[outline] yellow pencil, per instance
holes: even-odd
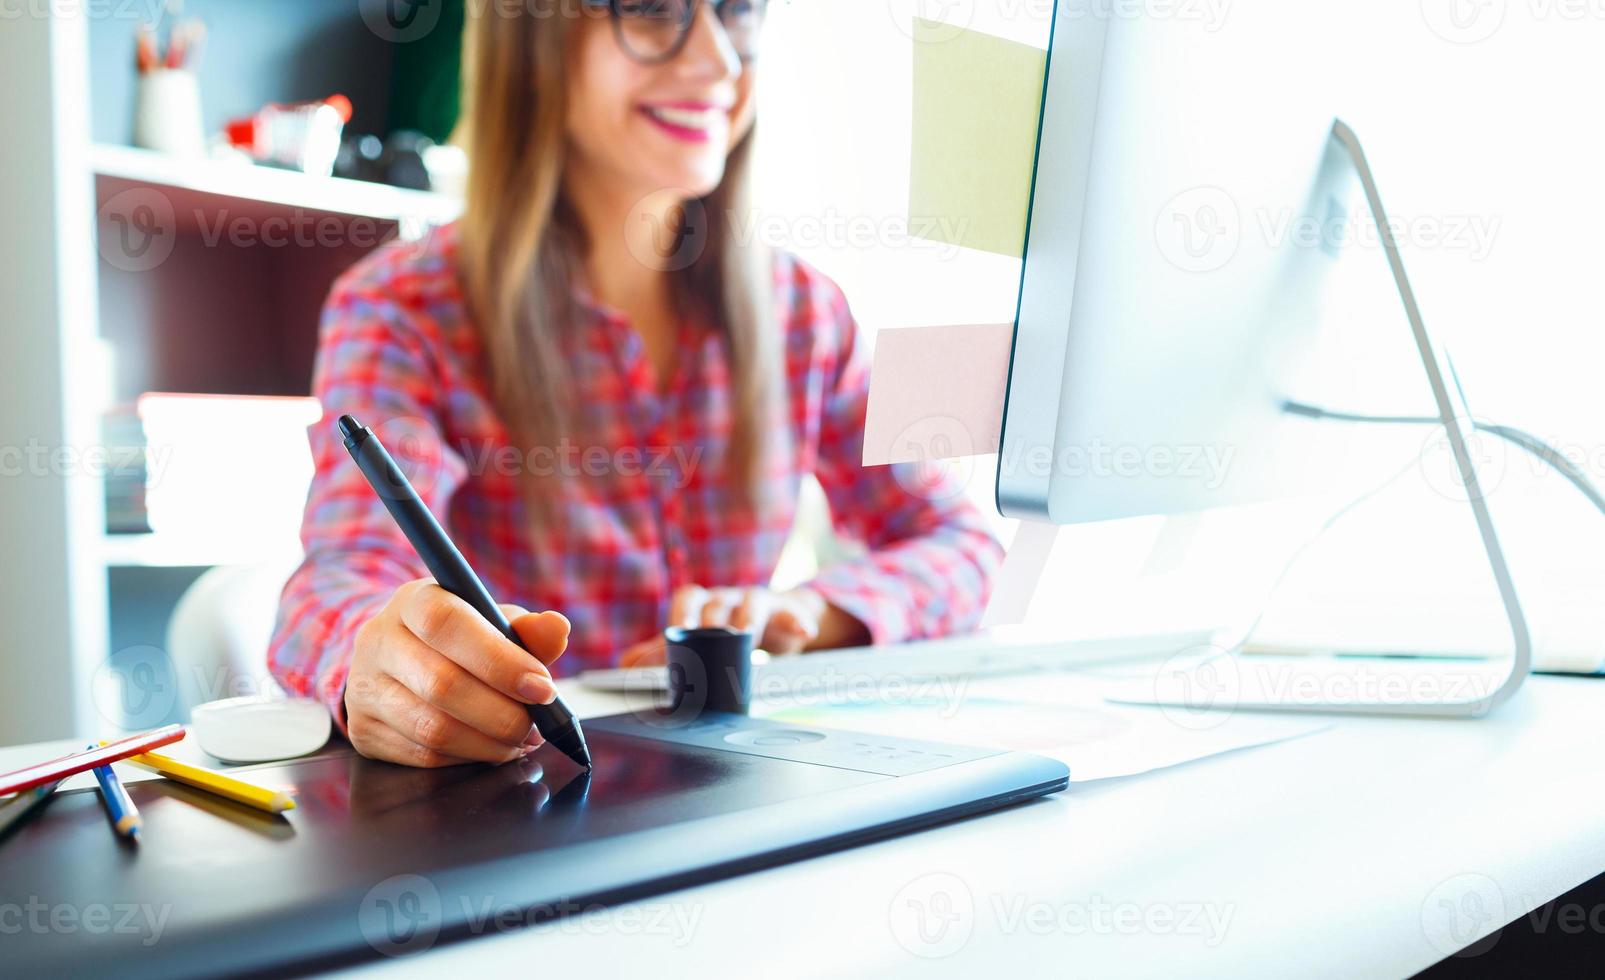
[[[256,809],[277,814],[295,808],[294,798],[287,792],[260,787],[206,768],[191,765],[157,753],[150,752],[128,757],[125,761],[158,773],[166,777]]]

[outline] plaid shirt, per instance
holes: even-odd
[[[447,226],[420,243],[386,246],[340,277],[325,308],[313,388],[326,413],[309,434],[316,469],[301,530],[306,559],[285,586],[268,663],[286,690],[321,696],[343,720],[343,687],[355,633],[401,584],[428,574],[348,455],[335,431],[335,419],[348,412],[375,429],[497,600],[564,612],[574,627],[559,673],[612,665],[623,650],[664,627],[670,596],[681,585],[762,586],[769,582],[792,527],[801,478],[814,473],[827,494],[837,532],[867,545],[866,555],[828,567],[809,585],[866,626],[877,644],[972,629],[980,617],[1002,553],[982,517],[955,487],[904,467],[864,467],[861,462],[868,381],[867,354],[842,292],[823,275],[791,256],[777,255],[775,283],[784,336],[786,430],[774,433],[759,506],[743,506],[720,459],[731,427],[731,387],[722,342],[713,331],[683,327],[675,374],[661,391],[639,336],[620,315],[582,299],[583,329],[563,331],[561,341],[587,441],[526,453],[514,448],[491,400],[480,342],[467,316],[455,270],[455,229]],[[522,479],[545,473],[557,506],[548,519],[530,522]]]

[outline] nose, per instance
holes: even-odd
[[[713,75],[720,80],[739,76],[742,70],[742,63],[715,11],[713,0],[704,0],[699,3],[685,46],[677,60],[682,66]]]

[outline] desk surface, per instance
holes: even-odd
[[[527,928],[513,914],[487,923],[482,937],[358,969],[464,976],[528,970],[587,976],[602,961],[614,975],[683,974],[695,969],[763,970],[763,975],[868,975],[921,966],[948,975],[1065,972],[1087,975],[1205,975],[1397,976],[1412,974],[1605,870],[1605,755],[1595,750],[1605,679],[1534,676],[1511,704],[1479,721],[1343,718],[1319,735],[1137,777],[1087,784],[1014,810],[903,838]],[[575,708],[588,715],[616,710],[618,700],[576,691]]]
[[[877,975],[918,966],[956,977],[1011,974],[1396,976],[1413,973],[1605,870],[1605,755],[1596,750],[1605,680],[1540,676],[1494,716],[1479,721],[1339,718],[1330,732],[1135,778],[1087,784],[1012,811],[740,878],[644,900],[631,912],[611,910],[444,947],[399,965],[449,976],[531,968],[578,976],[604,958],[615,975],[678,975],[699,967],[761,968],[764,975]]]

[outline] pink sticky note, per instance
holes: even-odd
[[[865,436],[863,464],[871,465],[953,458],[998,452],[1013,332],[1013,324],[885,328],[878,333],[872,367]]]

